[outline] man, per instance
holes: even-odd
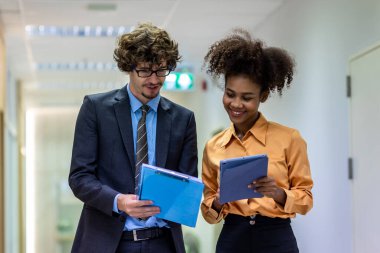
[[[185,253],[181,225],[157,218],[154,215],[159,213],[159,208],[152,205],[152,201],[138,199],[136,192],[139,170],[142,162],[192,175],[197,177],[197,155],[196,126],[193,112],[166,99],[159,94],[166,77],[175,67],[180,58],[177,45],[169,36],[167,32],[151,24],[140,24],[135,30],[120,37],[114,56],[120,70],[129,74],[130,83],[121,89],[105,93],[86,96],[79,113],[76,125],[69,182],[71,188],[76,197],[83,201],[84,205],[72,249],[72,253],[110,253],[157,252],[164,253],[174,252]],[[145,138],[144,145],[139,141]],[[142,159],[140,155],[145,152]],[[140,133],[141,128],[144,132]]]

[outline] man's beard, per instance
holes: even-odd
[[[150,100],[158,96],[160,91],[160,88],[159,88],[157,93],[151,96],[152,95],[149,95],[145,94],[142,90],[142,96]],[[161,87],[164,85],[161,83],[159,83],[158,86]],[[148,84],[147,86],[149,86]]]

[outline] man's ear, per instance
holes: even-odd
[[[260,102],[262,103],[266,101],[269,96],[269,90],[265,90],[267,91],[263,91],[260,95]]]

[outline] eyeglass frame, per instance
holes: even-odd
[[[148,69],[139,69],[135,68],[132,70],[136,71],[138,77],[145,78],[151,77],[154,74],[156,74],[157,77],[165,77],[169,75],[172,70],[171,68],[160,68],[156,70]],[[150,74],[146,76],[140,76],[140,72],[142,71],[150,71]],[[168,71],[166,75],[158,75],[159,70],[160,71]]]

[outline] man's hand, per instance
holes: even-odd
[[[147,218],[154,215],[158,214],[160,211],[159,207],[156,206],[152,206],[153,202],[149,200],[138,200],[138,199],[137,195],[129,194],[120,194],[117,199],[117,206],[119,210],[124,212],[130,216],[136,218]]]
[[[286,200],[286,194],[284,190],[276,184],[274,178],[270,177],[263,177],[253,181],[250,185],[249,183],[248,188],[251,188],[267,197],[272,198],[278,203],[282,205],[282,206],[285,204]]]

